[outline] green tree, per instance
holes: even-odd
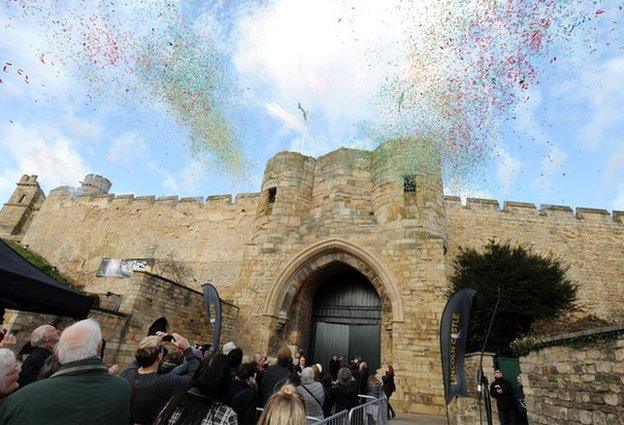
[[[490,240],[480,252],[472,248],[462,248],[454,261],[454,273],[450,279],[453,288],[448,295],[464,288],[472,288],[478,291],[473,302],[467,347],[468,352],[481,349],[497,297],[497,286],[501,291],[501,298],[486,350],[501,355],[513,355],[509,345],[513,340],[529,332],[532,324],[537,320],[553,319],[575,308],[577,288],[566,276],[568,268],[550,254],[544,255],[538,254],[529,246],[525,244],[514,246],[510,244]]]

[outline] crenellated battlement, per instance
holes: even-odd
[[[235,195],[230,194],[218,195],[213,195],[205,197],[192,197],[164,196],[160,197],[152,196],[136,196],[132,194],[114,195],[116,194],[100,194],[78,193],[70,191],[65,188],[60,188],[50,191],[50,202],[74,203],[104,207],[111,206],[124,206],[128,207],[135,206],[138,208],[148,208],[152,206],[167,206],[173,208],[186,208],[194,206],[200,208],[206,208],[230,206],[255,206],[260,198],[260,193],[243,193]]]
[[[535,204],[531,203],[511,201],[504,201],[502,208],[497,200],[491,199],[471,198],[467,198],[464,206],[460,197],[444,195],[444,200],[447,208],[461,208],[474,211],[487,211],[498,212],[504,214],[514,214],[524,217],[530,216],[556,218],[554,219],[584,220],[588,222],[610,224],[624,225],[624,211],[615,210],[611,213],[604,209],[600,209],[581,207],[575,209],[570,206],[543,204],[538,208]]]

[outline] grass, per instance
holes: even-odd
[[[29,262],[35,267],[50,277],[70,287],[74,287],[72,281],[60,273],[55,267],[51,265],[41,256],[16,242],[8,240],[4,240],[10,247]]]

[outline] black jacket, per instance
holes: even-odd
[[[183,392],[189,389],[191,385],[191,380],[195,370],[199,367],[200,361],[194,354],[191,348],[187,348],[184,352],[185,358],[189,365],[189,374],[182,376],[172,373],[160,374],[156,373],[146,374],[138,374],[138,368],[130,367],[123,372],[121,377],[127,380],[132,389],[131,404],[131,423],[146,424],[152,424],[160,412],[174,394]]]
[[[19,376],[19,389],[37,380],[37,378],[46,360],[52,353],[52,351],[46,348],[40,347],[35,347],[22,365],[21,372]]]
[[[490,387],[490,395],[496,399],[497,405],[499,411],[516,410],[516,402],[513,388],[511,384],[506,379],[500,378],[493,381]]]
[[[291,380],[291,373],[288,368],[278,364],[269,367],[266,371],[262,380],[262,386],[261,391],[262,393],[263,405],[265,404],[270,396],[285,383]]]
[[[363,368],[360,372],[357,377],[358,387],[358,394],[360,394],[364,395],[368,394],[368,382],[370,374],[368,368]]]
[[[335,412],[337,413],[343,410],[349,410],[358,405],[357,390],[357,385],[355,382],[351,382],[348,384],[339,383],[333,386],[329,392],[331,397],[334,401],[335,407]]]
[[[329,360],[329,372],[332,376],[333,380],[337,380],[337,373],[340,368],[340,360],[336,359],[335,361],[333,358]]]
[[[396,387],[394,379],[394,373],[388,372],[384,373],[386,374],[382,377],[383,386],[382,384],[382,389],[385,394],[387,398],[390,398],[392,394],[396,391]]]
[[[231,402],[230,407],[236,412],[238,420],[238,425],[256,425],[256,409],[258,402],[258,397],[256,391],[247,382],[237,379],[232,382],[230,397]]]

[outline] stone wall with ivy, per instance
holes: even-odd
[[[537,425],[573,424],[624,424],[624,325],[604,327],[588,331],[577,332],[534,341],[533,348],[528,348],[528,354],[520,358],[521,368],[526,377],[524,384],[529,419],[529,423]]]

